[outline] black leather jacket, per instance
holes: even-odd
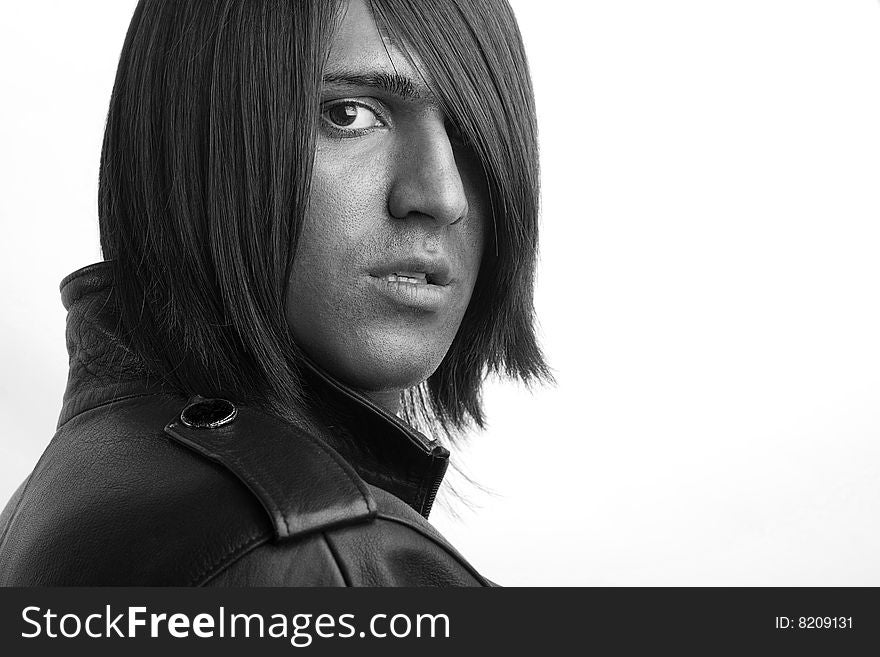
[[[151,376],[114,333],[116,325],[107,263],[99,263],[74,272],[62,282],[62,299],[68,311],[67,336],[70,372],[57,431],[29,478],[18,489],[0,516],[0,585],[395,585],[489,585],[426,520],[447,465],[448,451],[314,367],[306,377],[315,394],[343,409],[344,424],[312,432],[251,407],[182,396]]]

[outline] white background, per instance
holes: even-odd
[[[583,0],[579,2],[514,0],[530,56],[542,131],[543,185],[542,253],[536,302],[543,341],[559,385],[529,393],[516,386],[491,383],[485,396],[491,427],[454,458],[493,494],[464,488],[475,509],[458,506],[460,519],[438,507],[431,520],[489,578],[506,585],[880,585],[880,169],[880,5],[874,0]],[[31,469],[53,433],[66,378],[65,315],[56,286],[67,273],[99,259],[96,198],[100,142],[118,56],[134,0],[0,2],[0,421],[0,498],[6,499]]]

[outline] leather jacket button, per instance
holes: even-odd
[[[183,424],[189,427],[199,429],[207,429],[216,428],[228,424],[234,420],[237,414],[237,409],[234,404],[224,399],[214,398],[216,399],[200,399],[186,406],[180,414],[180,419]]]

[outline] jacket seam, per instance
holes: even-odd
[[[28,475],[24,482],[14,508],[5,527],[0,535],[0,553],[5,546],[8,534],[17,518],[20,508],[24,501],[35,475],[46,459],[50,449],[56,441],[62,440],[65,436],[60,433],[63,425],[59,425],[56,429],[46,448],[40,456],[32,471]],[[77,416],[87,411],[92,409],[86,409],[77,414]],[[105,402],[100,405],[104,405],[112,402]]]
[[[252,476],[239,457],[229,452],[219,452],[212,450],[220,459],[227,458],[237,467],[236,472],[240,473],[248,486],[252,486],[262,495],[257,495],[258,499],[266,501],[272,507],[271,511],[282,519],[287,532],[285,538],[293,538],[310,533],[307,531],[292,531],[290,525],[287,511],[277,504],[274,497],[256,477]],[[369,511],[369,503],[364,491],[350,475],[340,466],[351,483],[355,484],[357,491],[361,496],[362,500]],[[347,524],[354,521],[351,519],[345,519],[344,523]]]
[[[80,411],[68,418],[61,424],[57,427],[56,432],[73,420],[84,414],[112,404],[141,397],[156,396],[164,396],[172,398],[180,396],[172,392],[161,392],[152,391],[148,392],[136,393],[113,398]]]
[[[480,582],[485,586],[489,585],[487,580],[452,546],[444,541],[440,541],[434,536],[417,525],[401,519],[379,512],[377,518],[398,524],[406,527],[414,531],[444,550],[448,554],[452,557],[465,569]]]
[[[198,575],[190,579],[190,586],[197,586],[202,587],[235,564],[257,547],[262,544],[268,541],[269,537],[263,532],[258,532],[249,536],[229,550],[220,558],[211,563],[207,568],[203,568]]]
[[[293,537],[286,512],[276,503],[275,499],[256,478],[252,476],[239,458],[230,452],[220,452],[217,450],[210,450],[220,458],[221,464],[223,459],[229,459],[236,467],[236,471],[244,480],[247,486],[255,488],[258,493],[257,495],[258,501],[263,501],[268,503],[271,507],[271,511],[276,517],[280,516],[284,523],[287,532],[286,537]]]
[[[368,512],[370,512],[370,495],[366,485],[360,477],[355,474],[354,475],[347,469],[353,467],[343,460],[339,454],[327,446],[323,444],[321,440],[313,436],[307,432],[303,432],[305,436],[327,456],[332,459],[337,466],[344,474],[360,495]]]
[[[27,477],[21,489],[18,499],[5,527],[3,529],[2,535],[0,535],[0,554],[4,548],[5,547],[6,539],[12,526],[16,520],[21,506],[25,497],[25,493],[27,492],[34,474],[42,462],[46,451],[44,451],[31,473]]]
[[[215,448],[208,448],[209,452],[219,460],[221,464],[226,460],[236,467],[234,471],[256,494],[258,499],[269,506],[275,521],[279,517],[283,521],[286,531],[285,538],[293,538],[308,532],[299,531],[293,532],[290,526],[287,510],[283,508],[276,501],[276,496],[270,493],[259,479],[254,476],[238,456],[231,452],[219,450]],[[343,464],[339,455],[335,453],[308,433],[302,432],[303,436],[328,457],[332,459],[342,473],[360,496],[361,500],[366,508],[367,513],[372,512],[368,490],[359,477],[352,475]],[[204,444],[196,443],[200,448],[205,449]],[[346,519],[345,523],[353,522],[353,519]]]
[[[348,572],[347,568],[344,568],[342,561],[336,549],[325,532],[321,533],[322,538],[330,553],[333,561],[346,587],[353,587],[352,580]]]

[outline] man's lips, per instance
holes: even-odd
[[[410,256],[391,260],[382,263],[370,268],[369,272],[371,276],[385,281],[404,284],[446,286],[452,281],[451,266],[448,260],[443,257]]]

